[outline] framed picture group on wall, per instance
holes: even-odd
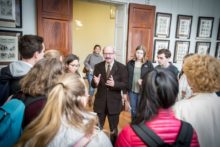
[[[197,31],[197,37],[202,38],[211,38],[212,34],[212,31],[213,27],[214,17],[199,17]]]
[[[170,28],[172,16],[172,14],[166,13],[162,13],[158,12],[156,15],[156,25],[155,36],[158,37],[169,38],[170,34]]]
[[[218,31],[217,36],[217,40],[220,40],[220,18],[219,20]]]
[[[196,42],[196,47],[195,52],[199,54],[204,55],[209,54],[211,45],[211,42]]]
[[[190,37],[191,32],[192,20],[192,16],[186,15],[178,15],[177,20],[176,34],[176,38],[184,38],[189,39]]]
[[[216,45],[215,57],[220,60],[220,42],[217,42]]]
[[[182,63],[183,61],[184,56],[189,53],[189,51],[190,41],[176,41],[175,44],[174,54],[174,58],[173,62],[176,63]]]
[[[193,21],[193,16],[191,15],[178,14],[177,16],[176,27],[175,38],[177,38],[175,42],[175,45],[173,55],[173,62],[176,63],[182,63],[184,56],[190,52],[190,42],[191,32]],[[156,62],[157,54],[158,50],[162,48],[164,48],[169,49],[169,45],[170,41],[168,38],[170,37],[170,30],[171,26],[172,14],[171,13],[167,13],[157,12],[156,15],[155,33],[155,37],[157,37],[154,41],[153,62]],[[212,34],[214,23],[215,18],[213,17],[199,16],[198,19],[197,30],[195,36],[196,34],[196,41],[195,50],[193,53],[203,54],[202,55],[210,54],[211,44],[210,38],[211,39],[212,38]],[[217,31],[217,38],[216,49],[214,52],[214,56],[219,59],[220,59],[220,17],[219,19],[217,29],[215,28],[216,33]],[[172,31],[174,30],[173,28]]]
[[[157,57],[157,52],[161,49],[169,49],[169,40],[162,40],[156,39],[154,42],[154,50],[153,61],[155,64]]]
[[[23,36],[22,35],[22,32],[18,31],[12,31],[0,30],[0,60],[1,58],[0,63],[0,65],[5,65],[13,61],[17,61],[19,57],[18,50],[18,41],[19,37]]]
[[[0,10],[0,27],[4,27],[21,28],[22,26],[22,5],[21,0],[0,0],[1,9]]]

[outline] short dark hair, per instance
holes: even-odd
[[[42,44],[44,41],[45,40],[41,37],[36,35],[26,35],[22,36],[19,40],[18,46],[19,48],[19,52],[22,58],[27,59],[28,59],[32,58],[35,52],[39,52],[39,53],[41,52],[43,48]]]
[[[64,60],[64,63],[67,65],[69,65],[72,61],[77,60],[79,61],[79,57],[77,55],[73,54],[69,54]]]
[[[157,54],[159,55],[160,54],[165,54],[166,59],[167,58],[170,58],[171,56],[171,52],[167,49],[160,49]]]
[[[161,69],[157,68],[147,74],[143,79],[143,86],[140,99],[139,105],[137,111],[137,119],[132,123],[139,123],[143,121],[144,120],[150,120],[152,117],[157,115],[160,108],[166,109],[170,107],[175,103],[177,95],[178,95],[179,87],[177,78],[169,71],[165,69]]]
[[[97,44],[93,47],[93,50],[97,49],[95,48],[98,47],[101,49],[101,46]]]

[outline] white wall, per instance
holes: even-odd
[[[36,9],[35,0],[22,0],[22,28],[10,28],[0,27],[0,30],[9,30],[18,31],[22,31],[23,35],[26,34],[35,34],[33,35],[37,34],[37,26]],[[0,65],[0,68],[4,67],[6,65]]]

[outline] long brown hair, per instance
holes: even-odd
[[[143,52],[143,56],[142,63],[145,63],[146,59],[146,50],[144,46],[142,45],[140,45],[136,47],[135,55],[134,56],[134,60],[136,61],[137,60],[136,53],[138,50],[142,50]]]
[[[20,83],[21,87],[21,91],[26,94],[28,94],[32,96],[46,95],[48,91],[48,87],[50,87],[54,82],[55,77],[62,74],[64,70],[64,66],[62,62],[55,58],[47,59],[43,58],[45,59],[42,59],[35,64],[25,77],[21,79]]]
[[[52,89],[49,93],[47,102],[44,108],[38,117],[34,121],[30,123],[24,131],[19,141],[15,146],[18,147],[22,147],[28,144],[28,146],[32,147],[37,146],[42,147],[47,146],[50,142],[55,136],[59,130],[62,119],[70,125],[80,129],[86,133],[84,134],[89,134],[93,132],[93,130],[97,123],[97,118],[93,116],[88,112],[86,111],[85,107],[82,102],[82,99],[85,98],[86,89],[84,83],[81,78],[76,75],[70,73],[66,73],[58,77],[57,81]],[[91,116],[86,124],[82,121],[85,120],[85,116]]]

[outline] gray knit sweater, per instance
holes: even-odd
[[[90,71],[89,73],[93,74],[94,68],[94,66],[98,63],[99,63],[103,61],[103,58],[100,54],[92,53],[93,54],[89,54],[86,58],[84,62],[84,67],[85,65],[86,69]]]

